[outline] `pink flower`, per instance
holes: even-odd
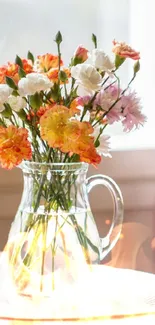
[[[82,106],[87,105],[88,105],[88,104],[90,101],[92,97],[93,96],[88,95],[87,96],[79,97],[77,99],[78,105]]]
[[[132,93],[131,91],[128,95],[124,95],[121,100],[122,108],[123,112],[122,113],[123,119],[122,123],[124,127],[124,131],[131,131],[134,127],[138,129],[139,125],[143,125],[146,121],[146,116],[142,114],[141,110],[142,108],[140,103],[140,99],[136,97],[136,94],[134,90]]]
[[[93,109],[97,110],[99,106],[100,107],[102,108],[103,114],[107,112],[106,117],[108,121],[109,124],[113,124],[115,122],[120,120],[121,114],[121,102],[119,101],[114,105],[114,104],[119,96],[121,91],[116,85],[111,85],[113,86],[109,86],[106,90],[102,89],[98,94],[94,102],[94,106]],[[114,106],[112,107],[113,104]]]
[[[79,63],[82,63],[86,61],[88,58],[88,50],[81,45],[79,45],[74,54],[74,60],[77,59],[81,62],[77,62]]]
[[[139,60],[140,58],[140,53],[131,48],[131,47],[124,42],[119,42],[114,40],[113,43],[114,46],[112,50],[115,54],[116,55],[117,55],[123,58],[130,58],[134,60]]]

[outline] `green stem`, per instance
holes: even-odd
[[[7,127],[6,122],[5,124],[4,118],[1,117],[0,120],[0,126],[3,125],[1,126]]]
[[[121,97],[117,98],[117,100],[110,106],[109,110],[104,113],[100,118],[101,119],[99,119],[92,125],[93,127],[100,123],[103,119],[111,110],[116,104],[119,100],[120,102]]]
[[[58,68],[60,72],[61,60],[61,56],[60,47],[60,43],[58,43]]]
[[[104,130],[108,124],[105,124],[100,130],[100,131],[95,141],[95,145],[96,144],[102,134]]]
[[[39,206],[40,200],[42,193],[42,191],[46,177],[46,173],[42,175],[41,181],[37,196],[35,205],[34,209],[34,213],[36,212]],[[47,160],[46,163],[48,163],[50,159],[51,151],[52,149],[50,148],[47,156]]]
[[[42,96],[44,96],[49,103],[52,104],[54,103],[47,97],[47,96],[42,90],[41,92]]]
[[[121,94],[121,95],[125,95],[124,94],[128,89],[130,85],[134,80],[136,76],[135,74],[130,81],[125,89]]]
[[[14,114],[12,115],[15,123],[16,127],[18,127],[18,125],[15,115]]]
[[[72,78],[71,89],[71,93],[73,89],[73,88],[75,84],[75,80],[76,79]]]
[[[56,251],[55,253],[56,240],[57,236],[56,236],[58,224],[58,215],[54,218],[56,218],[55,229],[55,235],[53,240],[52,251],[52,288],[54,291],[55,287],[54,274],[55,260],[54,262],[55,255]]]
[[[83,111],[80,121],[81,123],[83,119],[86,114],[87,111],[87,107],[85,105]]]
[[[114,81],[110,84],[104,88],[104,92],[105,91],[114,84],[116,83],[116,80]]]
[[[64,86],[66,101],[68,97],[66,84],[64,81]]]
[[[77,221],[74,215],[70,215],[70,218],[72,222],[76,232],[77,236],[83,252],[87,263],[90,263],[90,258],[89,256],[87,243],[85,233],[84,235],[83,229],[81,232],[81,229],[77,222]]]
[[[41,274],[40,290],[42,293],[43,289],[43,278],[44,272],[45,256],[46,247],[47,231],[47,221],[45,221],[45,216],[43,216],[42,221],[42,234],[43,240],[42,255],[42,259]]]

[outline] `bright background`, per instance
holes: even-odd
[[[147,238],[155,235],[155,132],[154,127],[155,107],[155,39],[154,35],[155,25],[155,0],[0,0],[0,65],[14,59],[17,53],[24,57],[29,49],[36,54],[42,54],[48,52],[56,53],[56,47],[53,41],[58,29],[63,34],[62,54],[66,64],[78,45],[83,44],[91,50],[92,46],[91,37],[92,32],[98,36],[100,47],[110,54],[114,37],[115,39],[129,43],[132,47],[141,52],[141,70],[133,86],[142,99],[143,111],[148,117],[148,123],[138,131],[124,135],[118,123],[113,132],[112,146],[113,146],[112,159],[104,159],[98,170],[91,168],[89,173],[104,173],[114,178],[122,190],[125,204],[125,225],[124,229],[126,242],[120,241],[113,252],[116,259],[116,265],[121,267],[125,265],[130,268],[138,268],[155,273],[155,254],[149,249],[150,257],[144,258],[142,245]],[[22,192],[22,179],[18,169],[9,172],[0,169],[0,249],[3,248],[11,222],[15,214]],[[94,214],[98,221],[99,230],[103,230],[104,220],[112,215],[112,202],[108,195],[97,189],[93,194],[93,204]],[[121,72],[121,78],[124,86],[130,77],[130,65],[126,62]],[[126,264],[120,259],[120,255],[126,257]],[[141,257],[136,261],[137,254]]]
[[[0,64],[13,60],[17,53],[21,56],[25,56],[30,49],[34,54],[42,54],[48,52],[56,53],[56,47],[53,41],[58,29],[62,32],[63,38],[62,51],[62,55],[65,62],[67,64],[74,51],[79,44],[83,44],[90,49],[92,48],[91,35],[93,31],[98,37],[99,43],[99,47],[103,49],[109,54],[111,54],[112,42],[114,38],[125,41],[141,52],[141,71],[133,86],[137,90],[139,95],[142,99],[143,111],[148,117],[148,123],[139,131],[122,137],[123,132],[119,124],[110,130],[110,133],[115,135],[112,141],[112,145],[114,149],[118,149],[144,147],[154,147],[154,136],[155,136],[153,115],[155,117],[154,97],[155,79],[154,81],[155,62],[154,58],[155,46],[154,42],[155,12],[155,0],[149,0],[56,0],[0,0]],[[125,85],[131,76],[131,62],[128,61],[120,73],[123,85]]]

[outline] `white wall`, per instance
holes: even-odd
[[[130,0],[131,5],[130,6],[130,17],[129,21],[130,27],[130,39],[135,48],[139,49],[141,56],[141,70],[139,76],[137,76],[135,84],[136,84],[136,88],[142,99],[145,114],[147,114],[148,118],[148,129],[154,128],[154,122],[155,112],[155,103],[154,99],[155,83],[155,77],[154,79],[155,71],[155,38],[154,34],[155,28],[155,0]],[[151,134],[155,136],[155,133]]]
[[[36,54],[56,51],[56,45],[53,41],[58,29],[62,32],[64,41],[62,47],[63,58],[67,61],[79,43],[83,43],[87,46],[91,46],[91,32],[97,33],[97,28],[98,6],[99,0],[94,1],[92,0],[44,0],[0,0],[0,20],[1,24],[0,33],[0,64],[7,60],[13,59],[17,52],[22,56],[26,55],[28,49]]]
[[[47,52],[56,51],[56,47],[53,41],[58,29],[62,32],[64,41],[62,47],[63,56],[67,62],[78,44],[82,43],[86,46],[92,48],[91,35],[93,33],[97,34],[99,38],[99,45],[110,52],[112,47],[112,40],[115,38],[128,40],[128,21],[127,17],[128,13],[128,0],[120,0],[65,0],[0,0],[0,22],[1,26],[0,31],[0,64],[13,59],[17,53],[22,56],[26,55],[28,49],[37,54]]]

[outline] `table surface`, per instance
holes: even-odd
[[[105,324],[111,322],[126,324],[130,322],[132,317],[134,324],[143,324],[143,319],[145,324],[146,320],[149,319],[149,325],[155,324],[155,275],[126,269],[118,269],[102,265],[93,267],[93,271],[88,273],[87,271],[82,273],[80,282],[74,287],[68,284],[57,291],[49,298],[43,299],[37,296],[32,299],[18,296],[15,291],[10,278],[8,268],[6,262],[6,254],[2,253],[0,261],[0,278],[4,280],[0,282],[0,320],[13,319],[25,321],[35,320],[50,321],[55,319],[59,320],[63,318],[71,321],[80,317],[82,322],[85,318],[89,318],[90,322],[94,316],[99,321],[104,320]]]

